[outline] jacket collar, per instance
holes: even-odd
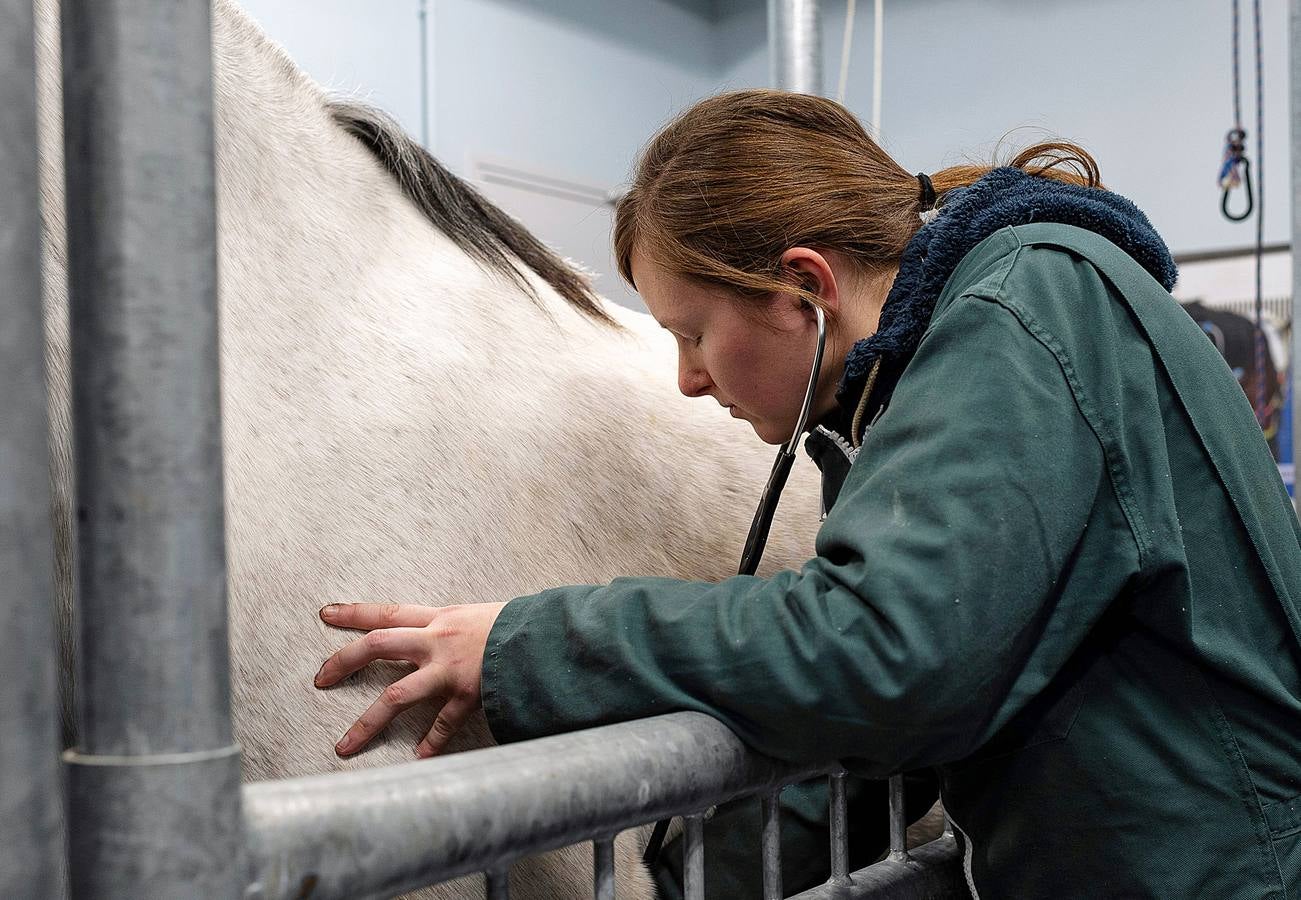
[[[857,440],[850,423],[862,403],[869,376],[878,359],[881,363],[877,384],[870,390],[872,404],[859,419],[869,422],[885,402],[925,331],[942,290],[963,257],[985,238],[1006,227],[1039,222],[1070,224],[1092,230],[1127,252],[1169,291],[1173,286],[1177,270],[1170,252],[1145,215],[1129,200],[1104,189],[1079,187],[1027,174],[1016,167],[996,168],[970,186],[948,192],[935,218],[919,230],[903,251],[898,272],[883,307],[877,333],[856,343],[848,353],[837,399],[842,412],[832,429]]]

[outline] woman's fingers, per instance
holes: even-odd
[[[426,666],[388,686],[349,729],[336,745],[336,752],[341,756],[347,756],[359,751],[399,714],[416,703],[427,701],[439,701],[443,698],[445,673],[438,666]]]
[[[423,758],[435,756],[444,750],[452,737],[459,731],[472,712],[477,708],[477,703],[471,699],[457,697],[448,701],[440,711],[430,730],[417,747],[417,756]]]
[[[314,683],[316,687],[327,687],[376,660],[409,661],[419,665],[429,657],[431,637],[423,628],[409,627],[376,629],[349,643],[329,657],[315,676]]]
[[[412,604],[357,603],[353,604],[329,604],[319,611],[320,618],[325,622],[336,627],[363,630],[397,627],[422,627],[428,624],[437,613],[437,608]]]
[[[409,605],[358,604],[327,607],[320,611],[322,620],[332,625],[369,631],[328,658],[315,678],[316,687],[327,687],[376,660],[402,660],[416,664],[417,670],[387,688],[336,744],[336,752],[345,757],[360,750],[402,711],[422,701],[432,702],[438,714],[433,727],[419,745],[418,754],[424,757],[441,753],[471,713],[481,705],[481,671],[488,634],[505,603],[484,603],[438,608]]]

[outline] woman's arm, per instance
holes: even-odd
[[[978,297],[956,300],[933,325],[863,451],[818,539],[818,556],[800,569],[764,579],[740,575],[716,584],[652,578],[617,579],[609,585],[559,588],[494,607],[492,619],[452,607],[439,611],[467,624],[452,629],[439,650],[433,628],[401,646],[402,655],[352,651],[350,672],[374,658],[404,658],[435,670],[407,676],[413,687],[380,708],[370,722],[386,723],[401,708],[426,696],[443,710],[436,733],[456,725],[481,702],[495,737],[504,742],[685,709],[707,712],[727,724],[748,744],[774,757],[803,761],[859,757],[863,771],[889,772],[961,758],[988,739],[1054,677],[1132,570],[1119,559],[1076,559],[1097,503],[1112,501],[1100,444],[1081,414],[1056,357],[1004,307]],[[424,747],[442,747],[446,739],[432,733]],[[1061,604],[1068,585],[1074,588],[1069,609]],[[358,734],[375,734],[364,716]]]
[[[737,576],[715,584],[660,579],[619,579],[603,587],[560,588],[507,603],[489,635],[482,685],[484,709],[495,738],[505,742],[679,710],[703,711],[730,726],[747,744],[773,757],[803,762],[852,757],[861,772],[883,774],[965,758],[992,737],[1052,681],[1136,569],[1135,548],[1116,502],[1098,437],[1082,414],[1055,351],[995,300],[958,298],[936,318],[865,445],[818,537],[816,559],[767,579]]]

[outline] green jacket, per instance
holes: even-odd
[[[553,590],[509,602],[491,631],[483,671],[483,703],[496,739],[510,741],[690,708],[714,715],[760,752],[797,762],[838,758],[865,777],[934,766],[946,807],[963,840],[970,888],[979,897],[1301,897],[1301,530],[1246,399],[1213,346],[1157,282],[1126,253],[1092,232],[1066,225],[1033,224],[1002,228],[966,255],[945,283],[920,343],[848,472],[807,565],[766,579],[739,576],[714,584],[643,577]]]

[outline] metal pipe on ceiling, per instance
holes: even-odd
[[[823,95],[822,65],[821,18],[818,0],[768,0],[768,28],[772,83],[777,89],[810,94]]]

